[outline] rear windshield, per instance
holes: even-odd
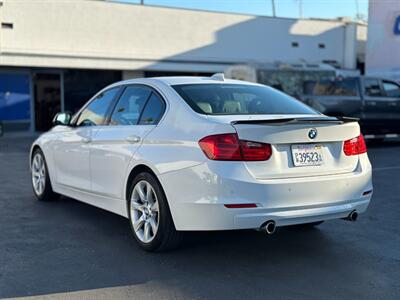
[[[188,84],[186,85],[178,85],[172,86],[176,91],[188,104],[192,109],[198,113],[212,115],[229,115],[252,114],[317,114],[314,110],[295,99],[274,89],[261,86],[249,85],[227,84]]]
[[[332,80],[328,79],[315,82],[309,81],[304,84],[304,94],[308,95],[323,96],[357,96],[357,80],[352,78],[346,78],[348,79],[336,80]]]

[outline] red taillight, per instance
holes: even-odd
[[[214,160],[242,160],[239,144],[238,138],[236,134],[221,134],[219,135],[213,135],[205,137],[199,141],[199,145],[208,158]]]
[[[241,140],[240,143],[241,151],[242,149],[243,160],[248,161],[259,161],[268,160],[270,157],[272,153],[271,145],[269,144],[250,141],[245,141]]]
[[[220,134],[218,135],[214,135],[208,136],[200,140],[199,143],[200,147],[208,158],[214,160],[241,161],[261,161],[268,160],[272,153],[271,145],[269,144],[249,141],[239,140],[237,134]]]
[[[343,150],[345,154],[345,155],[349,156],[362,154],[367,152],[367,149],[366,144],[364,138],[362,134],[358,135],[360,136],[345,141],[343,146]]]

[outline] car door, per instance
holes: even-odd
[[[384,92],[384,96],[386,97],[388,105],[388,109],[387,113],[391,115],[392,117],[390,121],[391,133],[400,133],[400,85],[392,81],[384,80],[382,80],[382,87]]]
[[[98,95],[86,105],[74,119],[72,126],[67,128],[65,132],[62,132],[54,145],[54,156],[56,168],[56,179],[58,184],[73,188],[87,191],[91,191],[90,168],[90,147],[95,128],[105,123],[107,114],[114,99],[118,92],[119,88],[111,88]]]
[[[378,134],[382,134],[387,133],[391,131],[392,124],[394,117],[392,110],[391,103],[392,101],[387,97],[386,97],[381,85],[380,80],[375,78],[365,78],[364,81],[364,126],[368,134],[369,133]]]
[[[114,198],[125,199],[125,194],[124,187],[125,183],[127,168],[133,156],[145,137],[157,124],[165,110],[165,103],[159,94],[151,88],[143,85],[130,85],[125,87],[112,112],[107,125],[98,127],[92,141],[90,161],[92,186],[92,191],[98,194]]]

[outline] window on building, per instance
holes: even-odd
[[[292,47],[297,48],[295,47],[299,47],[299,43],[297,42],[293,42],[291,43]]]
[[[5,73],[1,72],[0,75],[0,121],[15,121],[19,122],[24,121],[29,121],[31,117],[30,113],[31,109],[31,105],[30,100],[31,100],[30,91],[30,78],[29,74]]]
[[[324,49],[325,48],[325,44],[323,43],[319,43],[318,46],[320,49]]]
[[[93,100],[89,104],[81,113],[79,117],[77,122],[77,126],[94,126],[101,125],[105,124],[108,110],[109,111],[111,103],[112,103],[120,87],[116,87],[105,91],[99,95]]]
[[[13,23],[9,23],[3,22],[1,24],[1,28],[6,29],[13,29]]]

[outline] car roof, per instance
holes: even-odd
[[[157,77],[141,78],[131,79],[123,81],[118,82],[117,84],[126,84],[145,83],[159,83],[161,82],[170,86],[174,85],[187,84],[220,84],[224,83],[235,84],[250,84],[257,85],[257,84],[249,82],[230,79],[217,79],[210,77],[186,76],[166,76],[164,77]]]

